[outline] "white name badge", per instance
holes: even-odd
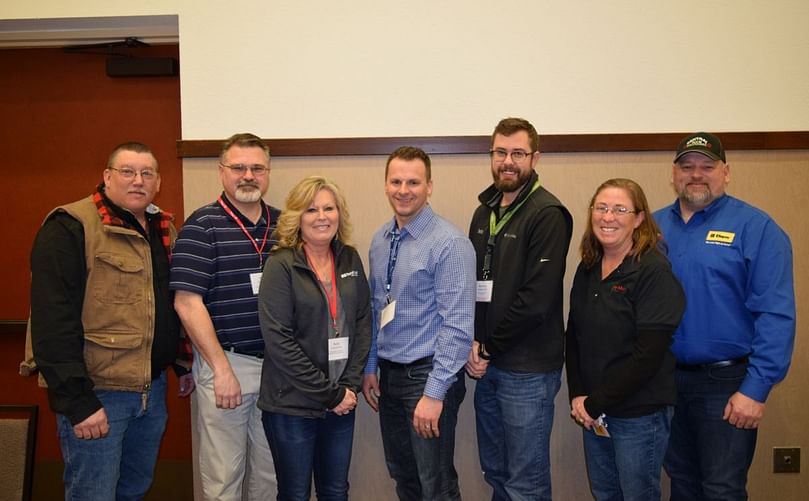
[[[604,420],[605,415],[603,413],[595,422],[592,427],[595,434],[601,437],[610,438],[610,434],[607,430],[607,424]]]
[[[491,302],[492,293],[493,289],[493,280],[482,280],[476,282],[476,302]]]
[[[349,350],[349,339],[346,337],[342,337],[338,338],[332,338],[328,340],[328,360],[331,361],[343,360],[348,358]]]
[[[259,291],[259,288],[262,276],[261,271],[256,273],[251,273],[250,276],[251,285],[253,294],[257,295]]]
[[[395,300],[390,303],[381,311],[380,320],[380,329],[384,328],[390,321],[392,321],[395,316],[395,308],[396,302]]]

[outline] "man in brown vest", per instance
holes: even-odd
[[[91,196],[57,208],[48,215],[35,240],[31,256],[32,287],[29,332],[33,358],[48,387],[50,407],[56,413],[59,438],[65,465],[64,475],[66,498],[94,500],[143,498],[150,486],[166,419],[166,367],[176,360],[180,336],[179,320],[173,310],[168,285],[170,256],[175,233],[171,215],[151,204],[161,185],[157,161],[148,147],[140,143],[124,143],[113,150],[103,174],[103,181]],[[181,379],[181,394],[191,392],[194,382],[184,375]]]

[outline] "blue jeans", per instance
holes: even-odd
[[[502,370],[489,365],[484,376],[477,382],[475,395],[476,424],[480,461],[486,482],[493,487],[493,500],[551,500],[550,453],[550,438],[554,414],[554,399],[560,387],[561,370],[542,373],[531,373]]]
[[[143,409],[142,392],[99,390],[95,392],[102,404],[108,419],[109,433],[103,438],[88,440],[76,438],[71,422],[63,415],[57,413],[57,427],[65,466],[64,473],[65,499],[94,501],[113,500],[140,500],[145,496],[151,484],[158,453],[167,418],[166,401],[166,375],[164,371],[159,378],[153,380],[151,388],[147,394],[146,409]]]
[[[597,501],[659,501],[661,497],[660,486],[660,477],[663,459],[668,443],[673,407],[668,407],[652,414],[631,418],[618,418],[608,416],[604,418],[610,437],[599,437],[592,430],[583,432],[586,462],[591,491]]]
[[[348,500],[348,475],[352,452],[355,412],[341,416],[328,412],[324,418],[313,418],[294,416],[264,411],[262,415],[262,420],[274,461],[278,490],[278,501],[308,501],[310,497],[312,476],[314,475],[317,497],[319,501],[334,500]]]
[[[412,425],[415,408],[422,396],[432,366],[432,362],[426,362],[402,365],[380,360],[380,380],[379,417],[386,462],[390,474],[396,483],[396,491],[400,500],[406,501],[429,500],[461,500],[457,473],[454,466],[455,433],[458,411],[466,392],[464,374],[460,373],[456,381],[447,391],[438,425],[440,437],[428,439],[419,437]]]
[[[747,364],[740,364],[735,366],[697,371],[676,370],[678,397],[673,418],[669,446],[664,463],[667,472],[671,478],[671,500],[747,500],[746,482],[748,470],[754,456],[757,434],[757,429],[738,429],[722,419],[725,407],[730,396],[737,391],[746,374]]]

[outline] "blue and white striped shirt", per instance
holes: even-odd
[[[264,348],[257,310],[257,296],[253,293],[250,277],[251,273],[260,273],[269,251],[278,242],[269,237],[260,258],[253,244],[234,221],[216,201],[198,209],[187,219],[180,232],[174,248],[171,266],[170,289],[190,292],[201,295],[210,315],[220,343],[225,347],[235,347],[247,352],[261,352]],[[262,201],[262,216],[255,224],[237,210],[223,192],[222,199],[239,219],[260,246],[267,228],[266,207]],[[269,235],[274,231],[280,210],[270,207]]]
[[[449,222],[439,216],[427,204],[401,231],[401,241],[391,283],[390,297],[396,301],[395,317],[383,329],[379,329],[380,313],[387,304],[386,284],[392,232],[396,227],[395,219],[385,225],[374,235],[369,252],[369,284],[371,289],[373,306],[373,340],[365,373],[376,373],[379,358],[398,363],[408,363],[433,355],[433,366],[423,394],[441,400],[465,363],[472,345],[474,330],[475,284],[475,252],[467,236]]]

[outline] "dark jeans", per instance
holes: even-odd
[[[669,406],[657,412],[648,415],[630,418],[620,418],[608,416],[604,418],[610,438],[597,436],[593,430],[583,432],[587,470],[593,496],[598,501],[657,501],[661,500],[660,477],[663,458],[667,448],[673,407]]]
[[[433,500],[460,500],[457,472],[454,466],[455,431],[458,411],[466,392],[463,372],[459,374],[456,381],[446,393],[439,422],[440,437],[428,439],[419,438],[412,425],[415,408],[421,398],[429,374],[432,369],[431,361],[404,365],[384,361],[380,362],[380,381],[379,418],[387,467],[391,476],[396,481],[396,489],[399,499],[404,501]]]
[[[143,408],[143,393],[127,391],[95,390],[96,394],[103,406],[109,425],[109,434],[103,438],[89,440],[76,438],[71,422],[63,414],[57,414],[57,426],[65,466],[64,473],[65,499],[94,501],[115,500],[142,500],[151,485],[159,448],[167,419],[166,396],[166,376],[165,371],[158,378],[154,379],[146,401],[146,409]]]
[[[672,422],[669,446],[664,463],[667,472],[671,479],[671,501],[726,500],[747,500],[746,484],[748,471],[755,449],[757,430],[738,429],[722,419],[725,406],[731,395],[736,392],[745,376],[747,364],[740,364],[735,366],[697,371],[676,370],[678,397]]]
[[[273,457],[277,480],[279,501],[306,501],[310,500],[311,482],[314,473],[316,495],[320,501],[331,500],[348,500],[348,478],[352,449],[355,414],[352,410],[349,414],[341,416],[328,412],[324,418],[311,418],[267,412],[262,412],[262,420]]]
[[[489,365],[484,376],[477,382],[475,394],[476,426],[480,461],[486,482],[493,487],[493,501],[551,501],[550,450],[550,439],[554,414],[554,399],[560,387],[561,370],[542,373],[530,373],[505,370]]]

